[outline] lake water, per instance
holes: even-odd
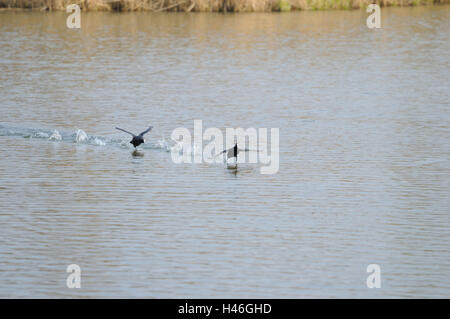
[[[450,297],[450,110],[450,6],[426,8],[381,8],[382,29],[371,30],[366,27],[364,10],[257,14],[220,14],[82,13],[80,31],[66,28],[66,13],[0,12],[0,297],[92,298],[97,297],[224,297],[286,298],[333,297],[439,297]],[[280,128],[280,165],[278,174],[261,175],[260,164],[243,164],[231,171],[220,164],[174,164],[170,151],[170,135],[177,126],[192,129],[195,120],[203,120],[204,128]],[[149,125],[154,126],[141,150],[143,156],[133,156],[129,136],[114,129],[117,125],[138,133]],[[81,269],[81,289],[70,289],[66,287],[67,265],[76,263]],[[368,264],[378,264],[381,269],[381,289],[366,287]],[[77,130],[87,133],[87,140],[76,139]],[[56,129],[61,139],[51,137]]]

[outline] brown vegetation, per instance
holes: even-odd
[[[163,11],[198,12],[259,12],[282,11],[307,10],[338,9],[348,9],[365,7],[371,3],[377,3],[381,6],[410,6],[449,3],[450,0],[0,0],[0,8],[16,8],[29,9],[54,10],[64,10],[70,4],[79,4],[82,10],[89,11],[150,11],[159,12]]]

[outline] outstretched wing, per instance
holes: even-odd
[[[139,134],[139,136],[142,136],[152,130],[153,126],[150,126],[148,129]]]
[[[215,155],[214,158],[227,152],[227,150],[225,150]]]
[[[227,159],[235,157],[237,157],[237,154],[239,150],[238,149],[235,153],[235,148],[233,147],[234,148],[230,148],[227,152]]]
[[[133,136],[134,138],[135,135],[134,134],[130,132],[125,130],[118,127],[114,127],[117,129],[124,132],[129,134]]]

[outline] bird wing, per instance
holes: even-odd
[[[135,135],[134,134],[130,132],[125,130],[118,127],[114,127],[119,130],[127,133],[132,135],[134,138]]]
[[[227,152],[227,150],[225,150],[215,155],[214,158]]]
[[[237,151],[236,154],[235,154],[234,148],[230,148],[227,152],[227,158],[230,158],[237,157]]]
[[[153,126],[150,126],[148,129],[139,134],[141,136],[142,136],[152,130]]]

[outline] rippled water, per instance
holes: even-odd
[[[365,26],[366,12],[305,12],[286,14],[133,14],[83,13],[81,30],[68,30],[65,25],[66,13],[34,13],[0,12],[0,297],[450,297],[449,209],[450,151],[449,128],[450,6],[427,8],[382,9],[382,30],[370,30]],[[192,129],[194,119],[202,119],[204,127],[280,128],[280,169],[276,175],[261,175],[258,164],[243,164],[236,171],[209,164],[173,164],[170,153],[170,134],[177,126]],[[139,156],[133,156],[129,136],[114,129],[117,125],[137,133],[149,125],[154,125]],[[381,265],[381,289],[366,288],[366,267],[373,263]],[[81,267],[81,289],[66,288],[66,266],[75,263]]]

